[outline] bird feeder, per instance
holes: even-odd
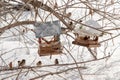
[[[62,50],[60,40],[61,29],[60,26],[59,21],[51,21],[53,22],[38,23],[35,24],[36,28],[35,29],[36,38],[38,38],[39,48],[38,47],[38,52],[39,56],[41,56],[54,55],[62,53]]]
[[[98,37],[96,35],[94,39],[91,39],[90,36],[77,36],[76,38],[72,43],[76,45],[82,45],[80,46],[91,47],[89,48],[94,47],[99,47],[100,45],[98,42]]]
[[[92,20],[89,20],[85,22],[85,25],[87,26],[84,26],[76,27],[74,31],[75,33],[75,37],[76,37],[74,41],[72,43],[76,45],[79,45],[92,48],[93,47],[99,47],[100,45],[98,41],[100,35],[101,36],[102,35],[101,28],[101,27],[96,21]],[[89,26],[91,27],[86,27]]]

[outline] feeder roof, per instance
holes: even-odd
[[[84,23],[86,26],[80,26],[75,29],[75,32],[77,32],[78,34],[80,34],[80,35],[90,35],[90,36],[93,35],[93,36],[100,36],[102,33],[103,30],[100,24],[97,23],[97,21],[94,21],[94,20],[89,20]],[[88,27],[86,27],[88,25]],[[91,29],[90,27],[92,27]],[[89,27],[89,26],[91,26]],[[81,27],[81,28],[80,27]],[[95,28],[95,29],[94,29]],[[100,30],[100,31],[99,31]]]
[[[98,23],[96,23],[98,22],[91,19],[87,21],[86,20],[85,24],[92,27],[97,29],[101,29],[102,28],[100,24]]]
[[[50,22],[40,23],[35,23],[35,33],[37,38],[42,37],[52,36],[56,35],[60,35],[61,34],[61,30],[59,21],[54,21]]]

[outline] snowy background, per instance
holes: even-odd
[[[34,80],[80,80],[80,77],[78,69],[74,69],[68,70],[68,69],[76,67],[75,61],[80,63],[76,65],[80,67],[84,67],[87,69],[81,68],[79,68],[84,80],[120,80],[120,57],[119,59],[120,53],[120,40],[119,42],[120,36],[117,37],[111,40],[104,42],[103,43],[102,41],[117,35],[119,35],[119,30],[109,32],[113,34],[112,35],[106,34],[99,38],[99,42],[102,42],[101,46],[97,48],[97,58],[101,60],[94,60],[94,59],[86,47],[76,45],[72,44],[73,38],[64,34],[61,34],[60,39],[61,43],[64,48],[63,49],[63,54],[57,55],[52,55],[52,57],[48,56],[39,56],[37,52],[38,52],[38,48],[39,44],[38,45],[38,40],[35,36],[35,33],[30,29],[35,29],[34,25],[25,25],[23,26],[18,26],[5,31],[0,37],[0,80],[28,80],[33,78],[37,76],[41,76],[42,77]],[[115,20],[113,21],[116,25],[115,27],[113,23],[110,23],[110,21],[106,19],[102,20],[99,20],[102,16],[95,13],[94,16],[88,16],[82,19],[84,23],[90,19],[92,19],[98,22],[103,28],[104,29],[111,29],[111,27],[105,27],[106,25],[108,26],[112,26],[112,28],[120,27],[119,26],[119,20]],[[68,8],[66,12],[72,12],[72,16],[69,18],[77,20],[83,16],[85,15],[85,11],[87,11],[86,13],[88,13],[88,12],[87,10],[83,9],[80,10],[80,8],[76,9]],[[13,14],[18,16],[21,15],[18,20],[20,21],[27,20],[34,20],[34,13],[29,12],[25,12],[17,13],[19,12]],[[27,60],[26,61],[25,68],[21,69],[9,70],[6,70],[9,69],[8,63],[12,62],[14,68],[18,68],[18,63],[16,62],[23,59]],[[8,13],[7,18],[8,22],[4,22],[0,21],[1,22],[0,27],[2,27],[8,24],[12,21],[12,17]],[[45,14],[43,10],[40,10],[39,12],[44,20],[49,13],[45,12]],[[113,8],[119,8],[118,4],[108,7],[106,10],[113,12],[112,11]],[[47,21],[53,20],[57,20],[57,19],[54,15],[47,17]],[[39,60],[43,62],[41,67],[37,67],[36,64]],[[54,59],[58,59],[60,65],[54,65]],[[102,5],[102,0],[98,0],[90,4],[95,4],[101,3]],[[68,32],[71,36],[75,37],[73,33],[72,32]],[[103,59],[101,58],[108,56],[111,55],[110,57]],[[59,6],[64,4],[61,0]],[[66,26],[61,23],[62,28]],[[103,11],[103,6],[99,6]],[[119,13],[119,9],[114,12]],[[80,24],[76,24],[76,27],[81,25]],[[63,72],[59,74],[55,72]],[[97,8],[98,6],[94,5],[93,6]],[[76,0],[74,1],[78,2],[80,1]],[[74,6],[79,6],[80,4],[76,5]],[[80,5],[84,7],[82,4]],[[5,16],[1,17],[4,18]],[[43,2],[46,3],[46,1]],[[39,19],[36,20],[39,21]],[[25,32],[22,31],[25,30]],[[112,16],[115,17],[117,16]],[[15,22],[14,20],[13,23]],[[70,56],[72,55],[73,57]],[[28,68],[31,67],[33,68]],[[64,71],[67,70],[69,71]]]

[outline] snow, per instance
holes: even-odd
[[[0,47],[2,53],[8,52],[5,54],[1,56],[1,57],[5,59],[7,65],[10,61],[13,61],[15,67],[17,67],[17,61],[19,60],[26,59],[26,66],[35,66],[37,61],[41,60],[43,64],[41,65],[49,65],[54,64],[54,61],[57,57],[59,60],[59,61],[61,64],[66,63],[70,63],[74,62],[73,60],[68,53],[65,56],[64,54],[58,55],[53,55],[51,59],[50,60],[50,56],[46,56],[40,57],[39,56],[37,53],[37,45],[33,47],[33,46],[28,43],[27,44],[29,47],[29,52],[27,49],[21,42],[17,41],[2,41]],[[120,51],[119,47],[110,58],[109,58],[107,62],[104,60],[103,60],[92,62],[86,64],[88,69],[82,70],[83,76],[85,80],[108,80],[106,79],[111,80],[116,79],[114,80],[119,80],[120,68],[119,70],[120,62],[119,64],[120,59],[118,57],[120,54],[118,54]],[[82,61],[81,57],[84,57],[84,60],[89,60],[91,55],[86,50],[86,48],[82,48],[84,49],[84,52],[81,54],[81,50],[82,52],[83,50],[80,49],[83,47],[77,46],[76,47],[70,43],[68,46],[68,44],[64,45],[65,47],[74,46],[73,50],[72,48],[70,52],[71,53],[77,61]],[[65,74],[60,74],[65,77],[69,80],[79,80],[78,72],[75,72],[78,70],[72,72],[76,74],[77,75],[68,74],[70,73],[63,75]],[[42,70],[44,74],[44,71],[56,71],[56,69],[61,70],[65,69],[65,67],[44,67],[46,68],[34,69],[37,70]],[[22,76],[26,74],[24,73],[20,74],[19,78],[22,80],[27,80],[29,77],[29,79],[33,76],[35,76],[34,72],[30,72],[27,76]],[[44,79],[45,80],[46,80],[64,80],[57,76],[49,76]],[[1,63],[3,67],[4,66],[6,65],[2,63],[4,62],[0,62],[0,65]],[[64,36],[61,36],[62,40],[66,39],[64,37]],[[6,76],[2,75],[1,78]],[[72,41],[72,40],[73,39],[69,40]],[[114,46],[112,47],[117,47],[115,46]],[[24,70],[22,71],[27,71],[25,70]],[[15,72],[13,71],[12,71],[10,72]],[[38,71],[37,71],[38,73],[40,72]],[[15,77],[13,77],[14,80]],[[10,78],[8,79],[12,79],[12,78]],[[7,51],[11,51],[9,52]]]
[[[53,65],[56,58],[58,59],[60,64],[69,64],[74,62],[73,58],[71,58],[70,53],[75,59],[78,62],[92,60],[93,58],[92,56],[87,49],[87,48],[81,46],[75,45],[72,44],[73,39],[69,37],[64,35],[64,34],[60,36],[61,41],[63,46],[69,50],[70,54],[66,51],[64,48],[63,53],[64,54],[56,55],[52,55],[51,59],[50,56],[39,56],[37,52],[38,50],[38,43],[34,33],[30,31],[27,32],[22,35],[20,34],[15,30],[11,29],[11,30],[17,34],[19,34],[14,37],[7,37],[9,36],[13,36],[11,32],[10,31],[6,31],[0,38],[0,70],[8,68],[8,64],[12,61],[14,67],[18,67],[18,65],[17,61],[24,59],[26,60],[26,62],[25,66],[36,66],[36,64],[39,60],[43,62],[42,63],[43,66],[48,65]],[[120,72],[120,57],[119,59],[120,53],[120,40],[119,42],[120,37],[116,37],[118,38],[114,39],[114,44],[113,44],[111,39],[109,42],[101,43],[101,47],[97,48],[97,58],[102,58],[100,57],[106,56],[110,54],[113,54],[110,58],[102,60],[79,64],[79,66],[84,66],[88,68],[86,69],[82,69],[81,71],[83,75],[84,80],[120,80],[120,76],[119,78]],[[37,68],[33,68],[34,71],[30,70],[29,72],[28,69],[23,69],[22,72],[26,71],[24,72],[26,73],[21,73],[18,78],[20,80],[28,80],[33,77],[46,74],[46,73],[60,71],[73,67],[77,66],[75,65],[70,65],[64,66],[50,66]],[[44,78],[44,80],[66,80],[63,78],[66,78],[68,80],[80,80],[80,77],[76,68],[75,70],[71,70],[58,75],[50,75]],[[16,74],[16,76],[11,77],[6,79],[7,80],[15,80],[17,76],[18,73],[22,70],[20,68],[19,70],[7,71],[0,72],[0,80],[9,76]],[[99,41],[101,41],[106,39],[111,36],[107,35],[104,35],[102,38],[101,36]],[[98,36],[101,32],[97,31],[92,29],[92,32],[98,33]],[[27,14],[26,12],[25,19],[27,19],[27,17],[34,18]],[[35,28],[32,26],[28,26],[28,28],[33,29]],[[99,29],[100,28],[99,24],[95,24],[96,27],[97,25]],[[115,32],[113,35],[113,36],[119,33]],[[77,18],[81,16],[83,15],[78,15],[77,14]],[[87,28],[87,30],[91,31],[91,29]],[[24,16],[23,16],[19,19],[23,19]],[[95,22],[90,20],[90,23]],[[71,34],[70,32],[69,34],[73,36],[72,32]],[[6,60],[5,61],[4,63],[2,59]],[[80,14],[82,11],[82,10],[78,13]],[[73,18],[76,18],[76,16],[73,16]],[[38,79],[36,80],[42,80],[40,79],[42,78]],[[80,27],[80,25],[77,26]],[[83,14],[84,16],[84,13],[82,13]],[[24,39],[23,37],[24,35]]]
[[[83,25],[79,25],[75,27],[75,30],[74,31],[82,35],[91,35],[92,36],[92,35],[99,36],[101,35],[103,30],[100,24],[98,24],[98,22],[94,20],[91,19],[87,21],[84,23],[86,26]],[[92,28],[90,28],[88,26],[92,27]],[[96,30],[97,28],[98,30]],[[101,30],[99,31],[99,30]],[[95,29],[94,28],[95,28]]]
[[[60,64],[73,63],[74,61],[66,50],[62,50],[64,54],[57,55],[53,55],[51,59],[50,56],[42,56],[40,57],[37,52],[38,48],[38,46],[37,39],[35,39],[35,35],[33,32],[29,31],[28,32],[23,35],[27,35],[31,39],[30,41],[27,37],[26,40],[28,42],[24,43],[21,38],[21,41],[13,39],[13,40],[9,38],[2,39],[0,42],[0,51],[1,59],[3,58],[5,60],[6,64],[1,60],[0,59],[0,62],[1,66],[5,66],[4,68],[8,68],[7,64],[12,61],[14,67],[17,67],[18,65],[17,61],[24,59],[26,59],[26,63],[25,66],[36,66],[36,63],[40,60],[42,61],[42,65],[53,65],[56,58],[58,59]],[[119,68],[120,64],[119,62],[120,60],[118,56],[120,56],[120,54],[118,54],[120,51],[120,42],[118,41],[120,37],[119,37],[115,39],[114,40],[114,44],[111,44],[112,41],[111,40],[108,44],[110,45],[105,44],[101,44],[101,48],[100,46],[97,50],[98,54],[97,57],[100,58],[104,56],[104,47],[107,46],[106,53],[109,53],[109,51],[111,55],[113,51],[114,53],[106,62],[106,58],[105,60],[96,61],[84,64],[80,64],[80,66],[84,66],[88,68],[84,70],[81,70],[83,74],[83,78],[86,80],[114,80],[112,79],[118,80],[120,79],[119,74],[120,74],[120,70]],[[93,56],[88,52],[87,48],[81,46],[75,45],[72,44],[73,39],[63,34],[63,35],[60,36],[61,41],[63,46],[67,48],[75,59],[77,60],[75,61],[84,61],[91,60],[94,58],[90,58]],[[45,74],[45,73],[50,71],[55,72],[61,70],[67,69],[68,67],[72,67],[77,65],[72,65],[74,66],[61,66],[63,67],[58,66],[52,67],[36,68],[35,71],[40,74]],[[64,73],[60,74],[60,75],[69,80],[79,80],[80,77],[77,70],[69,71],[66,73],[68,74]],[[23,76],[27,73],[21,73],[19,77],[19,79],[24,80],[26,80],[39,75],[36,74],[32,71],[31,71],[26,75],[28,76]],[[44,80],[64,80],[64,79],[56,75],[52,76],[51,74],[51,76],[47,76]],[[1,74],[8,73],[16,73],[16,71],[9,71],[5,72],[1,72],[0,75],[1,75],[0,79],[1,79],[7,76]],[[7,78],[7,80],[11,80],[16,78],[14,75],[13,77]],[[107,35],[103,36],[103,37],[107,38]],[[69,34],[73,36],[72,32],[71,34],[70,32]],[[22,71],[27,71],[27,69],[26,69]],[[21,71],[19,69],[17,73]],[[8,74],[9,77],[12,74]],[[99,39],[102,40],[102,38]],[[105,54],[108,55],[110,54]],[[0,67],[2,68],[4,67]],[[32,40],[34,41],[31,41]]]

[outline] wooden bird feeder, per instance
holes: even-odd
[[[93,47],[99,47],[100,45],[100,43],[98,43],[98,37],[102,34],[101,30],[102,32],[102,28],[101,27],[96,21],[92,20],[89,20],[84,23],[86,26],[77,26],[75,30],[74,29],[75,33],[75,37],[76,37],[74,41],[72,43],[74,44],[83,46],[92,48]],[[93,28],[90,28],[91,26]],[[88,27],[89,25],[90,27]],[[99,31],[100,29],[101,31]]]
[[[72,43],[76,45],[79,45],[92,48],[93,47],[99,47],[100,45],[98,42],[98,37],[96,35],[94,39],[91,39],[90,36],[77,36],[73,42]]]
[[[59,40],[59,38],[57,37],[53,37],[53,39],[49,41],[47,41],[47,40],[43,38],[39,38],[39,45],[38,54],[41,56],[54,55],[56,55],[62,53],[62,48],[61,44]],[[56,38],[57,38],[58,38],[57,40]]]
[[[54,22],[39,23],[35,24],[36,28],[35,29],[36,36],[38,39],[39,46],[38,51],[39,56],[42,56],[55,55],[62,53],[62,47],[60,41],[61,28],[60,27],[59,21],[52,21]]]

